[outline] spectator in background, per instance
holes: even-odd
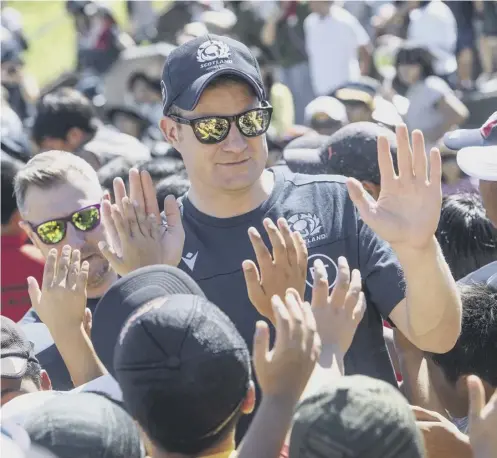
[[[407,88],[406,97],[409,101],[409,107],[404,119],[411,133],[415,128],[421,130],[424,134],[427,150],[436,145],[446,132],[450,130],[455,126],[463,123],[469,115],[468,109],[457,97],[448,84],[434,73],[432,54],[426,49],[413,44],[405,44],[399,50],[396,57],[397,80]]]
[[[281,66],[281,80],[290,90],[293,96],[296,123],[301,125],[304,121],[304,107],[314,98],[305,41],[304,26],[304,21],[311,11],[305,2],[288,1],[275,2],[274,13],[268,15],[261,32],[261,39],[264,44],[272,49],[279,65]]]
[[[186,176],[187,175],[174,174],[162,179],[156,183],[156,192],[157,200],[159,205],[159,209],[162,213],[164,210],[164,199],[169,195],[173,195],[176,199],[186,194],[190,186],[190,182]]]
[[[1,213],[2,217],[1,226],[1,314],[17,322],[21,319],[30,307],[30,302],[26,280],[28,276],[33,276],[40,282],[43,277],[44,260],[40,251],[32,245],[26,243],[27,237],[19,226],[21,219],[14,195],[14,177],[22,168],[24,164],[10,157],[2,151],[1,160]]]
[[[320,96],[313,100],[306,106],[304,114],[304,124],[314,130],[321,135],[331,135],[342,127],[348,123],[347,113],[346,108],[342,102],[333,97],[327,96]]]
[[[413,1],[408,3],[417,4],[417,8],[412,10],[409,15],[409,24],[407,32],[407,39],[418,46],[428,49],[435,58],[433,65],[435,74],[441,77],[454,89],[457,83],[457,63],[456,56],[457,34],[457,23],[451,10],[445,3],[440,0],[433,0],[431,1]]]
[[[336,88],[349,81],[353,81],[359,78],[361,74],[365,75],[369,73],[371,54],[369,36],[354,16],[335,3],[328,1],[311,1],[310,5],[312,12],[305,20],[304,25],[306,47],[309,60],[311,77],[314,91],[316,95],[330,95]]]
[[[133,1],[128,0],[126,3],[127,10],[130,21],[131,35],[136,43],[139,44],[145,41],[150,41],[154,39],[157,33],[157,15],[153,5],[153,2],[149,0]]]
[[[125,101],[129,104],[135,105],[142,115],[146,117],[152,124],[156,125],[162,116],[162,111],[161,94],[160,81],[152,78],[143,72],[135,72],[129,77],[127,85],[128,93],[125,97]]]
[[[37,113],[34,119],[32,130],[32,138],[41,151],[56,150],[71,152],[83,158],[97,170],[112,159],[116,157],[125,157],[132,161],[147,160],[150,156],[150,150],[136,139],[106,126],[98,119],[94,108],[88,99],[77,91],[69,88],[61,88],[42,97],[37,105]]]
[[[482,34],[480,38],[480,55],[483,72],[486,78],[490,79],[497,71],[497,3],[494,1],[474,1],[475,5],[481,18],[482,24]]]
[[[21,395],[33,392],[51,390],[51,381],[46,371],[41,368],[39,363],[34,354],[32,343],[27,338],[20,326],[7,317],[0,316],[1,326],[1,392],[0,407],[13,399]]]
[[[462,194],[445,197],[442,204],[441,215],[436,235],[446,260],[455,279],[459,280],[474,271],[497,259],[497,231],[487,217],[481,200],[477,193],[471,194]]]

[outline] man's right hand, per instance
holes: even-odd
[[[127,196],[124,184],[121,179],[116,179],[114,183],[115,204],[111,205],[109,201],[104,201],[102,207],[103,219],[112,241],[112,246],[100,241],[99,248],[116,272],[122,276],[127,274],[141,267],[158,264],[177,266],[180,262],[184,244],[185,234],[178,204],[173,196],[167,196],[164,203],[165,214],[167,226],[162,224],[153,184],[149,174],[145,172],[139,173],[136,169],[132,169],[129,174],[130,188],[130,197]]]

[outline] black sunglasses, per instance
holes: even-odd
[[[181,124],[188,125],[191,127],[198,141],[204,144],[217,144],[224,140],[228,135],[230,131],[231,125],[234,121],[241,134],[247,137],[256,137],[264,134],[268,130],[270,123],[273,109],[268,102],[263,102],[263,106],[258,108],[251,109],[237,115],[231,116],[208,116],[191,119],[183,118],[169,113],[168,117]]]
[[[100,211],[101,204],[95,204],[79,210],[66,217],[46,221],[35,226],[29,223],[40,239],[44,244],[51,245],[59,243],[65,238],[67,231],[67,223],[69,222],[79,231],[87,232],[96,228],[100,223],[101,218]]]

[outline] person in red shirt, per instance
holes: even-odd
[[[2,151],[1,162],[1,315],[6,316],[16,322],[21,319],[31,306],[27,287],[27,276],[33,276],[41,283],[43,275],[44,260],[39,250],[32,245],[26,243],[27,237],[18,224],[20,217],[14,196],[13,181],[18,170],[22,167],[23,163],[12,158]]]

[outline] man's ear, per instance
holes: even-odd
[[[22,220],[18,222],[19,227],[20,227],[35,246],[39,248],[39,242],[38,238],[34,232],[29,224],[25,221]]]
[[[242,404],[241,408],[241,412],[246,415],[250,414],[254,411],[256,402],[256,395],[255,386],[253,381],[250,381],[246,396]]]
[[[175,147],[179,140],[179,128],[176,122],[169,118],[164,116],[159,122],[159,127],[164,137],[169,144]]]
[[[48,391],[52,390],[52,385],[51,380],[46,370],[41,370],[40,378],[41,380],[41,390],[44,391]]]

